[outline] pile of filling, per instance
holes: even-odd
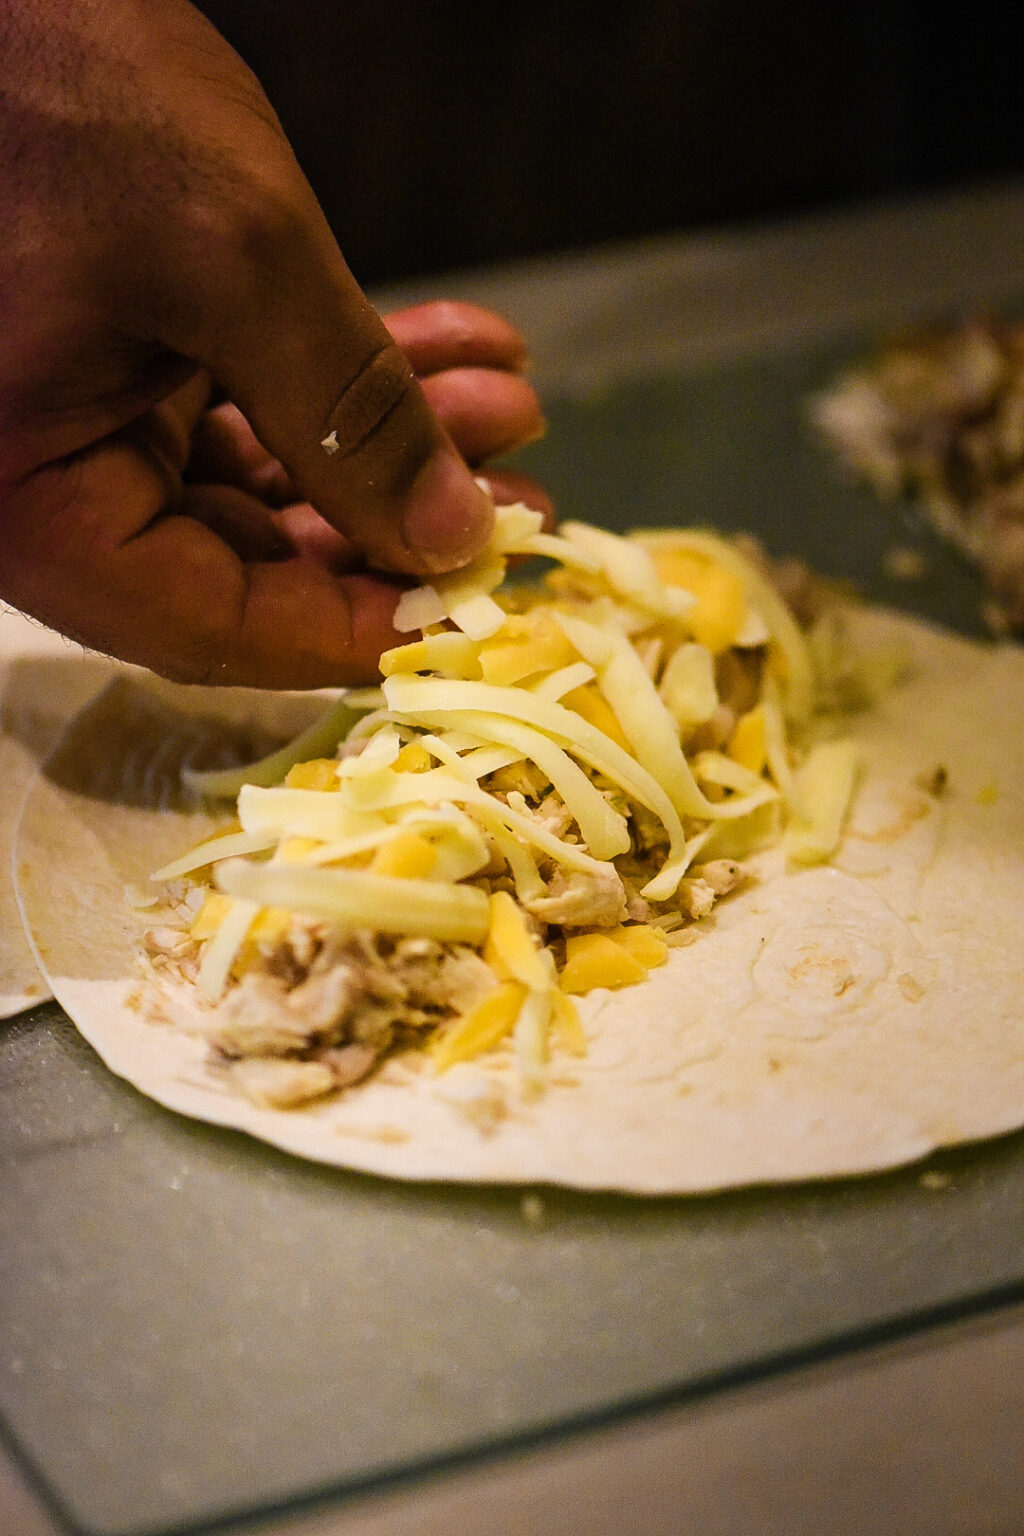
[[[247,768],[190,775],[198,795],[237,801],[237,821],[154,876],[168,883],[169,920],[146,935],[150,979],[162,990],[161,1017],[176,986],[189,991],[189,1027],[203,1029],[215,1061],[255,1102],[280,1108],[306,1104],[362,1080],[387,1056],[413,1047],[436,1071],[481,1053],[512,1053],[524,1094],[541,1092],[551,1057],[587,1049],[574,997],[643,981],[746,876],[743,859],[780,839],[793,861],[825,860],[837,844],[857,771],[853,744],[831,732],[809,731],[815,701],[815,649],[750,548],[698,530],[617,535],[577,522],[546,535],[538,514],[520,505],[499,509],[491,548],[468,569],[403,595],[396,618],[398,631],[418,635],[381,657],[382,687],[348,692],[291,745]],[[509,556],[544,556],[550,568],[536,585],[504,584]]]
[[[1024,325],[1007,321],[973,320],[956,327],[923,329],[894,336],[875,359],[845,374],[813,407],[816,422],[846,462],[885,498],[908,494],[917,499],[936,531],[959,548],[980,569],[991,595],[983,614],[993,632],[1024,631]]]

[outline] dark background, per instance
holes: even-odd
[[[694,225],[756,219],[895,193],[943,188],[1024,168],[1023,66],[1012,5],[943,6],[908,0],[844,0],[523,0],[507,5],[428,0],[201,0],[201,6],[260,76],[354,270],[364,284]]]

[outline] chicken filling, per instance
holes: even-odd
[[[237,1089],[261,1105],[294,1109],[357,1084],[397,1052],[442,1070],[456,1061],[511,1049],[525,1093],[541,1091],[550,1055],[587,1049],[573,997],[642,981],[748,876],[745,858],[783,837],[796,860],[826,859],[837,841],[856,770],[849,743],[811,728],[816,688],[813,654],[754,550],[682,531],[623,539],[578,523],[551,537],[525,507],[499,510],[497,545],[470,572],[407,595],[397,617],[422,634],[382,657],[383,687],[348,695],[319,729],[319,745],[337,728],[333,755],[305,756],[302,737],[289,764],[276,753],[272,783],[264,765],[192,777],[204,796],[237,796],[237,823],[155,874],[167,889],[163,920],[146,934],[147,993],[152,1014],[203,1033],[214,1061]],[[558,563],[540,586],[499,588],[507,554],[540,554]]]

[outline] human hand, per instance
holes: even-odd
[[[468,562],[489,536],[491,507],[466,468],[537,435],[542,426],[537,398],[522,377],[522,339],[499,318],[464,305],[423,306],[391,317],[389,332],[358,289],[257,83],[219,35],[183,0],[0,0],[0,187],[8,234],[0,251],[0,596],[87,644],[182,680],[298,687],[369,680],[394,635],[390,621],[401,586],[379,572],[424,576]],[[524,494],[493,475],[499,496]]]

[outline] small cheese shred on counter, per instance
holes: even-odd
[[[405,593],[394,622],[410,639],[381,657],[381,687],[348,691],[302,736],[257,764],[186,776],[196,796],[235,803],[236,820],[153,876],[166,884],[166,922],[145,935],[148,975],[162,990],[161,1016],[174,1018],[173,992],[188,989],[187,1027],[203,1029],[216,1063],[257,1104],[300,1107],[361,1081],[391,1055],[415,1048],[428,1071],[498,1052],[515,1064],[524,1095],[541,1093],[553,1059],[586,1053],[586,1037],[574,999],[596,989],[634,986],[694,936],[694,926],[749,876],[743,859],[781,841],[791,862],[824,861],[838,843],[857,776],[855,749],[821,708],[820,654],[770,578],[767,562],[743,545],[700,530],[639,531],[623,537],[576,521],[545,534],[540,514],[519,505],[498,509],[492,545],[467,569]],[[548,572],[533,585],[504,582],[509,556],[544,557]]]

